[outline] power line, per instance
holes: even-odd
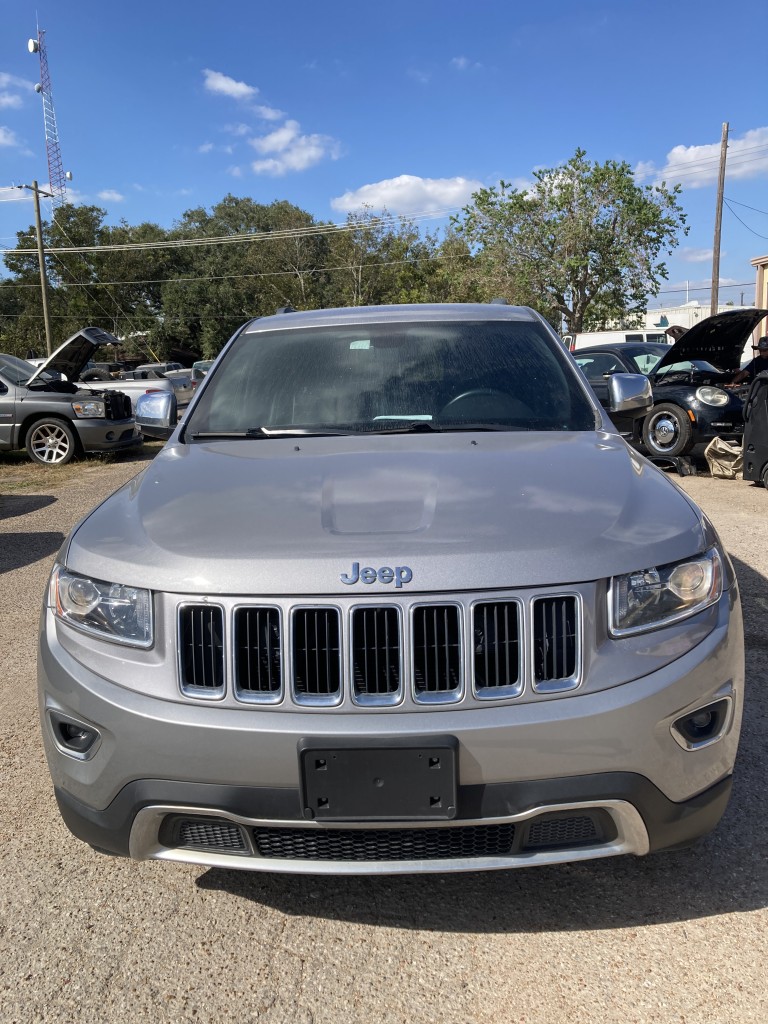
[[[768,235],[761,234],[749,226],[732,208],[729,202],[724,200],[724,202],[733,216],[750,232],[760,238],[764,239],[768,239]]]

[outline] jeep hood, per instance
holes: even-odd
[[[34,381],[45,371],[62,373],[69,382],[79,381],[89,361],[99,346],[108,344],[119,345],[118,340],[111,334],[99,328],[87,327],[82,329],[65,341],[37,370],[28,383]]]
[[[341,575],[354,576],[354,567],[409,567],[413,579],[402,593],[463,591],[577,583],[674,561],[702,550],[703,532],[699,514],[687,497],[658,470],[612,433],[499,433],[427,435],[243,440],[189,444],[169,443],[149,468],[98,507],[76,529],[62,553],[70,569],[95,578],[183,594],[363,596],[399,593],[391,583],[343,585]]]
[[[654,368],[654,374],[666,366],[680,362],[696,360],[705,360],[721,370],[733,370],[739,368],[745,343],[749,335],[768,313],[766,309],[749,308],[729,310],[711,316],[699,322],[684,333],[680,339],[671,346]]]

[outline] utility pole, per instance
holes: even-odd
[[[40,276],[42,304],[47,353],[50,357],[53,351],[52,336],[48,304],[47,275],[46,271],[40,208],[40,194],[52,198],[53,194],[39,188],[38,183],[35,179],[31,185],[18,185],[19,189],[27,189],[33,193],[37,244]]]
[[[710,315],[714,315],[718,312],[719,296],[719,283],[722,211],[724,191],[726,160],[729,129],[729,123],[725,122],[722,126],[722,131],[718,186],[716,208],[713,253]]]

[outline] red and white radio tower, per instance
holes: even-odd
[[[44,124],[50,188],[52,195],[52,206],[54,210],[66,200],[66,181],[71,179],[71,174],[64,171],[56,122],[46,48],[44,38],[45,32],[38,27],[37,37],[28,40],[28,49],[30,53],[39,53],[40,67],[40,82],[35,88],[43,97]]]

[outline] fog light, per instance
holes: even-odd
[[[110,441],[114,440],[115,436],[115,432],[113,431],[108,431],[105,436],[106,436],[106,440]]]
[[[672,734],[679,744],[687,749],[695,749],[720,739],[727,723],[730,706],[730,698],[724,698],[676,720],[672,727]]]
[[[98,731],[86,724],[67,717],[56,711],[49,711],[49,716],[57,745],[65,752],[77,757],[85,759],[95,753],[97,741],[100,737]]]

